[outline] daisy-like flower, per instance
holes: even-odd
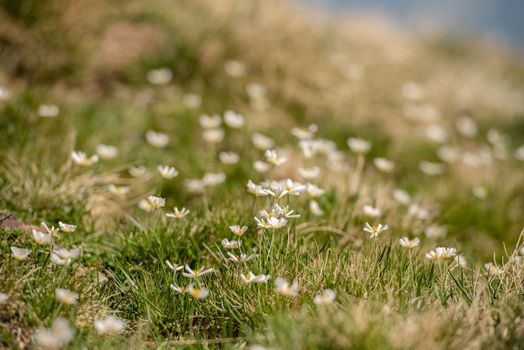
[[[177,272],[183,269],[184,267],[184,265],[181,265],[173,264],[168,260],[166,258],[165,262],[169,269],[170,269],[174,272]]]
[[[152,146],[158,148],[162,148],[166,147],[169,142],[169,138],[167,134],[161,132],[157,132],[153,130],[149,130],[148,132],[147,130],[145,137],[146,137],[146,141]]]
[[[238,162],[240,158],[238,154],[234,152],[220,152],[218,156],[219,156],[219,158],[220,162],[226,165],[230,165],[238,163]]]
[[[276,150],[269,149],[265,151],[265,155],[266,159],[267,162],[273,164],[271,165],[277,166],[281,165],[287,161],[287,158],[279,155],[278,154],[276,151]]]
[[[428,260],[433,261],[448,260],[454,258],[457,254],[457,249],[455,248],[443,247],[439,247],[434,250],[432,250],[425,254],[425,258]]]
[[[438,251],[436,250],[431,250],[425,254],[425,259],[429,260],[430,261],[439,261],[440,259],[440,255]]]
[[[139,178],[145,175],[147,171],[146,167],[144,166],[131,166],[128,170],[129,174],[134,177],[137,178]]]
[[[221,128],[216,128],[214,129],[205,129],[202,133],[202,138],[207,142],[213,144],[219,143],[223,141],[224,137],[224,130]]]
[[[15,247],[16,246],[12,246],[11,248],[12,256],[17,260],[24,260],[29,257],[30,253],[30,252],[28,249]]]
[[[124,195],[128,193],[130,189],[130,188],[126,186],[122,186],[111,184],[108,187],[109,191],[113,194],[118,195]]]
[[[32,235],[33,239],[38,245],[42,245],[49,244],[52,242],[52,238],[51,234],[39,231],[40,230],[32,229]]]
[[[275,281],[276,292],[284,296],[296,297],[298,294],[299,287],[297,281],[294,281],[290,286],[288,282],[288,281],[282,278],[278,277]]]
[[[317,125],[313,124],[311,124],[307,129],[305,128],[300,128],[296,127],[291,130],[292,135],[296,137],[301,140],[305,140],[310,139],[314,137],[314,135],[318,129]]]
[[[214,268],[210,268],[206,269],[204,265],[199,269],[195,271],[190,268],[187,264],[184,267],[186,272],[181,273],[186,277],[189,278],[193,278],[195,279],[200,277],[214,272]]]
[[[247,189],[249,193],[251,193],[257,197],[266,196],[269,194],[267,189],[260,185],[257,185],[250,180],[249,180],[247,184]]]
[[[381,211],[378,207],[374,207],[370,205],[364,205],[363,208],[364,215],[371,218],[376,218],[381,216]]]
[[[376,158],[374,158],[373,162],[376,168],[381,171],[386,173],[390,173],[394,170],[395,164],[393,161],[380,157]]]
[[[173,212],[166,213],[166,216],[170,218],[179,219],[181,219],[188,215],[190,212],[190,210],[184,207],[181,209],[180,210],[176,207],[174,207]]]
[[[246,67],[244,63],[240,61],[236,60],[229,60],[225,62],[224,67],[225,72],[230,76],[234,78],[239,78],[245,76],[246,72]]]
[[[268,220],[264,218],[261,219],[257,217],[254,218],[256,222],[258,228],[267,229],[271,228],[271,226]]]
[[[74,331],[67,320],[61,317],[59,317],[54,320],[50,329],[46,329],[42,328],[36,330],[34,337],[34,340],[38,348],[48,350],[56,350],[61,349],[66,347],[69,342],[73,339],[74,335]]]
[[[370,225],[370,224],[366,222],[365,226],[363,229],[364,231],[369,233],[370,234],[370,238],[377,238],[379,234],[385,231],[389,228],[388,225],[384,225],[380,224],[376,225]]]
[[[231,110],[227,110],[224,114],[224,121],[226,125],[232,128],[238,129],[244,126],[245,121],[243,116]]]
[[[231,226],[229,226],[229,228],[236,236],[241,237],[248,229],[248,227],[247,226],[233,225]]]
[[[335,300],[336,294],[333,290],[329,289],[325,289],[322,293],[315,296],[313,302],[317,305],[323,305],[330,304]]]
[[[73,260],[79,256],[80,252],[79,248],[75,248],[70,250],[63,248],[55,248],[52,253],[51,256],[51,261],[56,264],[59,265],[69,265]]]
[[[39,117],[44,118],[56,118],[59,114],[59,107],[55,105],[43,104],[38,107],[37,113]]]
[[[368,153],[371,147],[371,143],[363,139],[357,138],[347,138],[347,143],[352,152],[356,154],[364,154]]]
[[[420,240],[419,238],[415,238],[412,240],[411,240],[407,237],[403,237],[399,240],[399,244],[403,247],[407,249],[412,249],[420,245]]]
[[[269,275],[260,274],[262,275],[256,275],[251,272],[250,271],[247,275],[241,274],[240,275],[241,280],[246,284],[255,283],[267,283],[267,281],[272,277]]]
[[[465,257],[461,255],[456,255],[454,259],[453,258],[453,262],[460,266],[464,268],[467,267],[467,262]]]
[[[59,227],[62,231],[63,232],[67,233],[71,233],[75,231],[77,227],[76,225],[68,224],[64,223],[60,221],[59,222]]]
[[[259,255],[255,254],[250,254],[250,255],[243,253],[239,255],[236,255],[230,252],[227,252],[228,257],[228,261],[229,260],[233,262],[239,263],[243,262],[247,262],[254,259]]]
[[[209,293],[208,289],[204,287],[200,288],[196,288],[193,284],[191,284],[186,287],[186,293],[192,296],[193,298],[200,299],[206,298],[209,294]]]
[[[395,191],[394,189],[393,196],[394,200],[401,204],[406,205],[408,205],[411,201],[411,196],[405,191],[400,189],[396,189]]]
[[[256,171],[260,173],[264,173],[268,171],[271,167],[271,164],[268,163],[263,161],[256,161],[253,163],[253,167],[255,170]]]
[[[201,127],[205,129],[214,129],[219,128],[222,122],[220,115],[216,114],[210,116],[206,114],[204,114],[199,117],[199,122]]]
[[[138,203],[138,207],[144,211],[146,212],[150,212],[153,211],[153,208],[149,201],[147,199],[143,199]]]
[[[275,143],[273,139],[265,135],[258,133],[256,133],[252,135],[252,142],[256,148],[260,150],[265,151],[274,147]]]
[[[320,172],[320,168],[316,166],[310,168],[306,168],[300,167],[298,170],[299,175],[304,178],[309,180],[314,179],[315,179],[319,176]]]
[[[88,158],[84,152],[78,151],[72,151],[71,156],[72,160],[77,164],[81,166],[90,166],[98,162],[99,157],[95,154]]]
[[[241,245],[241,241],[239,240],[231,240],[231,241],[226,238],[224,238],[221,242],[222,245],[224,249],[238,249]]]
[[[147,198],[147,200],[153,210],[161,208],[165,206],[165,199],[160,197],[157,197],[152,195]]]
[[[268,223],[270,228],[274,229],[278,229],[283,227],[286,226],[287,222],[288,221],[284,218],[269,217],[267,220]]]
[[[200,179],[188,179],[184,181],[184,185],[187,191],[193,193],[200,193],[204,192],[205,186],[204,182]]]
[[[151,84],[155,85],[159,85],[159,86],[168,84],[171,81],[172,77],[172,72],[169,68],[163,67],[165,68],[159,68],[150,70],[147,74],[147,79]]]
[[[59,228],[55,228],[54,226],[49,227],[45,222],[42,222],[41,225],[46,231],[46,232],[52,236],[58,234],[59,230]]]
[[[225,174],[221,172],[217,173],[207,173],[203,175],[202,181],[205,186],[216,186],[224,182],[226,178]]]
[[[499,276],[503,274],[505,269],[490,262],[484,264],[484,268],[485,268],[489,275],[494,276]]]
[[[300,217],[300,214],[296,213],[295,212],[295,211],[290,209],[289,206],[280,207],[278,204],[275,204],[273,210],[279,213],[279,215],[283,216],[283,217],[288,219],[291,218],[296,218]]]
[[[309,183],[306,186],[306,191],[310,197],[316,198],[321,196],[325,194],[325,191],[322,189],[313,184]]]
[[[163,178],[168,179],[172,179],[177,176],[179,174],[175,167],[171,167],[166,165],[159,165],[157,168],[158,171]]]
[[[309,207],[311,213],[316,216],[322,216],[325,214],[324,210],[321,209],[319,204],[315,200],[311,200]]]
[[[117,335],[121,334],[125,331],[126,325],[125,321],[122,320],[113,316],[109,316],[105,318],[95,321],[94,325],[96,332],[100,335]]]
[[[421,161],[419,164],[419,169],[424,173],[431,176],[435,176],[443,174],[445,170],[445,168],[444,164],[432,162],[425,161]]]
[[[79,294],[70,290],[61,288],[56,288],[55,291],[55,298],[57,301],[67,305],[73,305],[77,304],[79,296]]]
[[[174,283],[170,285],[170,289],[176,292],[177,293],[182,294],[186,292],[186,287],[182,286],[177,285],[179,284]]]
[[[99,144],[96,149],[97,153],[100,157],[101,158],[107,160],[115,158],[118,154],[118,148],[112,145]]]

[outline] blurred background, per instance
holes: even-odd
[[[334,13],[346,15],[359,13],[364,14],[382,15],[389,18],[404,27],[416,27],[431,31],[446,31],[450,34],[467,34],[473,36],[480,36],[493,41],[502,42],[520,51],[524,50],[524,0],[442,0],[438,1],[426,0],[304,0],[309,5]]]

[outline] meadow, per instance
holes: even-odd
[[[71,1],[44,2],[5,0],[0,3],[0,345],[1,349],[414,349],[522,349],[524,341],[524,69],[521,53],[466,37],[451,37],[402,31],[381,18],[329,18],[284,1],[187,0]]]

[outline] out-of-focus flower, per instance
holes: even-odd
[[[426,226],[425,233],[426,237],[433,240],[442,239],[446,237],[447,233],[447,229],[445,226],[431,225],[427,227]]]
[[[100,335],[117,335],[121,334],[125,331],[126,325],[125,321],[122,320],[113,316],[107,316],[106,318],[95,321],[94,325],[96,332]]]
[[[315,296],[313,300],[316,305],[323,305],[330,304],[335,300],[336,294],[333,290],[329,289],[325,289],[322,293]]]
[[[494,276],[499,276],[503,274],[505,269],[490,262],[484,264],[484,268],[485,268],[489,275]]]
[[[437,154],[440,159],[445,162],[449,163],[453,163],[457,162],[460,158],[460,153],[458,149],[452,146],[442,145],[444,146],[439,147],[437,151]]]
[[[169,142],[169,138],[167,134],[161,132],[157,132],[153,130],[150,130],[146,132],[146,141],[152,146],[158,148],[162,148],[166,147]]]
[[[228,257],[228,261],[229,260],[233,262],[239,263],[243,262],[247,262],[254,259],[258,256],[257,254],[253,254],[247,255],[249,254],[241,253],[240,255],[236,255],[230,252],[227,252]]]
[[[520,161],[524,161],[524,145],[521,146],[515,150],[514,155],[515,158]]]
[[[399,244],[403,247],[407,249],[412,249],[419,246],[420,242],[420,240],[419,238],[415,238],[411,240],[407,237],[403,237],[399,240]]]
[[[419,164],[419,169],[424,173],[428,175],[434,176],[443,174],[445,170],[445,168],[444,164],[431,162],[427,161],[421,161]]]
[[[72,151],[71,156],[72,160],[77,164],[83,166],[90,166],[96,163],[99,159],[98,155],[92,155],[92,156],[88,158],[84,152],[78,151]]]
[[[205,186],[216,186],[224,182],[226,178],[225,174],[221,172],[217,173],[207,173],[203,176],[202,181]]]
[[[388,225],[376,224],[378,225],[370,225],[370,224],[366,222],[365,226],[363,229],[364,231],[369,233],[370,234],[370,238],[377,238],[379,234],[389,229]]]
[[[186,287],[186,293],[192,296],[193,298],[200,299],[206,298],[209,294],[209,293],[208,289],[204,287],[200,288],[196,288],[193,284],[191,284]]]
[[[273,139],[269,137],[259,133],[256,133],[252,135],[252,142],[256,148],[260,150],[265,151],[274,147],[275,143]]]
[[[364,215],[371,218],[376,218],[380,217],[382,213],[381,212],[380,208],[371,206],[372,205],[364,205],[363,208]]]
[[[474,196],[480,199],[485,199],[487,196],[487,191],[486,187],[482,186],[475,186],[474,188],[473,186],[472,192]]]
[[[9,89],[3,86],[0,86],[0,101],[4,101],[8,100],[11,96],[11,93]]]
[[[158,171],[163,178],[168,179],[172,179],[177,176],[179,174],[176,168],[174,167],[169,166],[165,165],[159,165],[157,168]]]
[[[199,269],[195,271],[190,268],[187,264],[184,267],[186,272],[181,273],[185,276],[185,277],[195,279],[214,272],[214,268],[210,268],[206,269],[204,265]]]
[[[404,83],[401,88],[402,95],[408,100],[417,101],[424,99],[426,95],[426,90],[424,86],[416,82],[410,81],[405,83]]]
[[[237,164],[240,158],[238,154],[234,152],[220,152],[218,156],[219,156],[219,158],[220,162],[226,165]]]
[[[256,171],[260,173],[264,173],[268,171],[271,167],[271,164],[268,163],[263,161],[256,161],[253,163],[253,167],[255,170]]]
[[[224,130],[221,128],[217,128],[213,129],[205,129],[202,133],[203,140],[209,143],[214,144],[222,142],[224,138]]]
[[[43,104],[38,107],[37,113],[39,117],[44,118],[56,118],[59,114],[59,107],[55,105]]]
[[[427,127],[426,126],[425,132],[426,136],[430,141],[441,144],[446,142],[448,138],[448,134],[446,129],[443,127],[437,124],[432,124]]]
[[[191,109],[195,109],[200,107],[202,103],[202,97],[196,94],[185,94],[183,98],[182,102],[185,107]]]
[[[59,221],[59,227],[63,232],[67,233],[71,233],[75,231],[77,227],[76,225],[69,224]]]
[[[165,206],[165,199],[160,197],[157,197],[152,195],[148,197],[147,200],[153,209],[158,209]]]
[[[211,115],[203,114],[199,117],[199,122],[201,127],[205,129],[215,129],[219,128],[222,122],[220,115],[216,114]]]
[[[60,302],[64,304],[70,305],[74,305],[77,304],[79,296],[78,293],[71,291],[67,289],[60,288],[56,288],[55,291],[55,299]]]
[[[240,237],[246,232],[248,228],[247,226],[234,225],[229,227],[232,232],[237,236]]]
[[[115,158],[118,154],[118,148],[112,145],[99,144],[96,149],[97,153],[102,159],[107,160]]]
[[[290,285],[289,285],[288,281],[282,278],[278,277],[275,281],[276,292],[284,296],[296,297],[298,295],[299,287],[298,283],[299,282],[295,281]]]
[[[79,256],[80,252],[81,251],[77,248],[71,249],[70,250],[65,248],[55,248],[52,253],[51,256],[51,261],[56,264],[59,265],[69,265],[73,260]]]
[[[387,173],[391,173],[394,170],[395,164],[393,161],[383,158],[379,157],[378,158],[374,158],[373,162],[376,168],[383,172]]]
[[[411,198],[409,194],[405,191],[400,189],[396,189],[395,191],[394,189],[393,196],[394,200],[401,204],[406,205],[407,205],[411,202]]]
[[[291,130],[292,135],[296,137],[301,140],[309,139],[313,139],[314,135],[318,129],[317,125],[313,124],[310,124],[307,129],[303,128],[298,128],[296,127]]]
[[[166,213],[166,216],[170,218],[179,219],[181,219],[188,215],[190,212],[190,210],[189,210],[184,207],[180,210],[176,207],[174,207],[173,212],[170,212]]]
[[[277,150],[271,150],[269,149],[265,151],[266,162],[273,164],[274,166],[278,166],[281,165],[287,161],[287,158],[283,156],[277,155],[279,154],[275,151]]]
[[[52,242],[52,238],[51,234],[42,232],[38,230],[34,229],[32,229],[32,235],[33,239],[38,245],[42,245],[49,244]]]
[[[15,247],[16,246],[11,246],[11,247],[12,256],[17,260],[23,260],[29,257],[30,253],[30,252],[28,249]]]
[[[467,267],[467,262],[465,257],[461,255],[456,255],[454,259],[453,258],[453,262],[460,266],[464,268]]]
[[[256,275],[249,271],[247,275],[241,274],[240,275],[241,280],[245,283],[247,284],[254,283],[267,283],[267,281],[272,277],[269,275],[260,274],[262,275]]]
[[[172,77],[172,71],[168,68],[164,67],[164,68],[153,69],[148,72],[147,75],[147,79],[151,84],[156,85],[166,85],[171,81]]]
[[[144,176],[146,174],[147,170],[145,166],[131,166],[128,170],[129,174],[134,177],[137,178]]]
[[[9,299],[9,297],[7,293],[0,292],[0,305],[7,304],[7,303]]]
[[[420,220],[428,220],[430,217],[430,213],[425,209],[415,203],[414,203],[409,206],[408,210],[408,214],[409,216],[413,216],[419,219]]]
[[[224,120],[225,124],[231,128],[239,129],[239,128],[243,127],[245,122],[243,116],[231,110],[227,110],[224,114]]]
[[[174,272],[177,272],[183,269],[184,267],[184,265],[181,265],[173,264],[168,260],[166,258],[165,262],[169,269],[170,269]]]
[[[34,341],[39,348],[47,350],[56,350],[61,349],[66,347],[69,342],[73,339],[74,335],[74,331],[67,320],[61,317],[59,317],[54,320],[51,328],[47,329],[41,328],[36,330],[34,337]]]
[[[298,170],[299,175],[308,180],[315,179],[319,176],[320,172],[320,168],[315,166],[314,167],[308,168],[304,168],[300,167]]]
[[[246,67],[244,63],[240,61],[236,60],[229,60],[225,62],[224,67],[225,72],[230,76],[234,78],[239,78],[245,76],[246,72]]]
[[[347,138],[347,143],[352,152],[356,154],[365,154],[370,151],[371,146],[370,142],[367,141],[363,139],[357,138]]]
[[[248,192],[256,196],[257,197],[263,196],[267,196],[269,194],[267,189],[260,185],[257,185],[250,180],[249,180],[247,184],[247,188]]]
[[[454,258],[457,254],[457,249],[455,248],[443,247],[439,247],[434,250],[432,250],[425,254],[425,259],[432,261],[448,260]]]
[[[204,182],[200,179],[188,179],[184,181],[184,185],[187,191],[193,193],[200,193],[204,191],[205,187],[205,186]]]
[[[306,185],[306,191],[310,197],[316,198],[321,196],[325,194],[325,191],[322,189],[313,184],[309,183],[307,184]]]
[[[309,207],[311,213],[316,216],[322,216],[325,214],[324,210],[321,209],[319,204],[315,200],[311,200]]]
[[[144,211],[147,212],[151,212],[153,209],[152,205],[150,203],[147,199],[143,199],[138,203],[138,207]]]
[[[241,241],[239,240],[231,240],[231,241],[226,238],[224,238],[221,242],[222,245],[224,249],[238,249],[241,245]]]
[[[466,117],[461,117],[456,120],[455,125],[458,132],[463,136],[468,137],[475,137],[478,131],[478,127],[477,124],[474,119],[464,116]]]
[[[108,187],[109,191],[113,194],[122,196],[128,193],[130,189],[130,188],[126,186],[122,186],[111,184]]]

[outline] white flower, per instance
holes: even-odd
[[[197,193],[203,192],[205,188],[205,186],[204,182],[200,179],[188,179],[184,181],[184,185],[186,188],[188,192]]]
[[[143,199],[138,203],[138,207],[144,211],[146,212],[150,212],[153,211],[153,208],[149,201],[147,199]]]
[[[170,289],[180,294],[182,294],[186,292],[186,287],[182,287],[175,283],[174,283],[170,285]]]
[[[67,224],[60,221],[58,223],[61,230],[66,233],[71,233],[75,231],[77,227],[77,226],[71,224]]]
[[[415,238],[412,240],[411,241],[408,237],[404,237],[399,240],[399,244],[403,247],[409,249],[415,248],[415,247],[419,246],[420,242],[420,240],[419,238]]]
[[[423,220],[428,220],[430,216],[429,212],[425,209],[414,203],[409,206],[408,211],[408,215],[417,217],[418,219]]]
[[[363,139],[357,138],[347,138],[347,143],[353,153],[358,154],[364,154],[370,151],[371,146],[370,142],[367,141]]]
[[[73,305],[77,304],[79,296],[79,294],[70,290],[61,288],[56,288],[55,291],[55,299],[60,302],[69,305]]]
[[[253,167],[255,170],[256,171],[260,173],[264,173],[268,171],[271,167],[272,166],[268,163],[263,161],[256,161],[253,163]]]
[[[448,260],[454,258],[457,254],[457,249],[455,248],[443,247],[439,247],[434,250],[432,250],[425,254],[425,258],[428,260],[437,261],[444,260]]]
[[[431,225],[427,227],[426,226],[425,233],[426,237],[433,240],[441,239],[445,238],[447,234],[447,230],[445,226]]]
[[[73,260],[79,256],[80,252],[81,251],[77,248],[69,250],[64,248],[54,248],[52,255],[51,253],[51,258],[52,262],[58,265],[69,265]]]
[[[193,271],[187,264],[183,267],[185,267],[186,272],[181,273],[186,277],[189,278],[198,278],[200,277],[214,272],[214,268],[210,268],[206,269],[203,265],[199,270]]]
[[[0,101],[6,101],[11,97],[11,93],[9,89],[3,86],[0,86]]]
[[[190,210],[189,210],[184,207],[180,210],[176,207],[174,207],[173,212],[166,213],[166,216],[170,218],[179,219],[183,218],[189,214],[190,212]]]
[[[484,268],[488,271],[489,275],[494,276],[499,276],[503,274],[504,273],[504,269],[490,262],[485,264],[484,263]]]
[[[437,143],[444,143],[448,140],[448,135],[447,130],[443,127],[437,124],[432,124],[427,127],[426,128],[425,133],[427,138],[431,141]]]
[[[394,170],[395,164],[393,161],[384,158],[378,157],[379,158],[374,158],[373,162],[376,168],[381,171],[386,173],[390,173]]]
[[[199,122],[201,127],[205,129],[214,129],[219,128],[222,122],[220,115],[216,114],[210,116],[206,114],[202,114],[199,118]]]
[[[118,195],[124,195],[128,193],[130,189],[129,187],[125,186],[120,186],[112,184],[111,183],[108,187],[109,191],[113,194]]]
[[[366,222],[365,226],[363,229],[364,231],[369,233],[370,234],[370,238],[377,238],[380,233],[385,231],[389,229],[388,225],[381,225],[383,224],[373,225],[373,226]]]
[[[440,147],[439,147],[437,151],[437,154],[440,159],[445,162],[450,163],[454,163],[460,159],[460,153],[459,151],[456,147],[444,145]]]
[[[26,259],[30,255],[30,251],[28,249],[15,247],[16,246],[11,246],[11,248],[12,256],[17,260],[22,260]]]
[[[101,158],[107,160],[115,158],[118,154],[118,149],[114,146],[110,145],[98,144],[96,150],[97,152],[100,157]]]
[[[456,255],[454,259],[453,258],[453,262],[464,268],[467,267],[467,262],[465,257],[461,255]]]
[[[193,298],[200,299],[206,298],[209,294],[209,293],[208,289],[204,287],[200,288],[195,288],[193,284],[191,284],[186,287],[186,293],[192,296]]]
[[[278,166],[286,162],[287,160],[287,158],[282,156],[279,156],[275,150],[271,150],[269,149],[265,151],[266,162],[273,164],[274,166]]]
[[[487,189],[483,186],[475,186],[474,188],[473,186],[472,192],[474,196],[480,199],[485,199],[487,196]]]
[[[309,207],[311,213],[316,216],[323,216],[325,213],[320,207],[318,203],[314,200],[311,200]]]
[[[426,90],[424,86],[416,82],[410,81],[405,83],[404,83],[401,88],[402,95],[407,99],[409,100],[418,101],[424,99],[426,94]]]
[[[315,296],[313,302],[317,305],[323,305],[330,304],[335,300],[336,294],[333,290],[329,289],[325,289],[322,293]]]
[[[219,158],[220,162],[226,165],[237,164],[240,158],[238,154],[234,152],[220,152],[218,156],[219,156]]]
[[[223,141],[224,137],[224,130],[221,128],[218,128],[214,129],[205,129],[202,133],[203,140],[209,143],[219,143]]]
[[[364,205],[363,208],[364,215],[371,218],[377,218],[381,216],[381,211],[378,207],[374,207],[370,205]]]
[[[237,60],[230,60],[226,62],[225,61],[224,68],[225,72],[230,76],[234,78],[239,78],[244,76],[246,72],[246,68],[245,64]]]
[[[254,184],[250,179],[247,184],[247,188],[248,192],[256,196],[257,197],[263,196],[267,196],[269,191],[260,185],[258,185]]]
[[[520,248],[519,253],[520,255],[524,256],[524,246]]]
[[[9,297],[7,293],[0,292],[0,305],[7,304],[7,303],[9,299]]]
[[[298,295],[298,291],[299,287],[297,281],[294,281],[290,286],[289,283],[284,279],[279,277],[275,280],[276,292],[284,296],[289,296],[294,297]]]
[[[92,156],[88,158],[84,152],[78,151],[72,151],[71,156],[72,160],[77,164],[83,166],[90,166],[97,162],[98,162],[98,155],[92,155]]]
[[[271,217],[267,219],[268,225],[269,223],[270,228],[276,229],[284,227],[287,223],[287,221],[285,218],[281,218]]]
[[[445,170],[445,168],[444,164],[425,161],[421,161],[419,164],[419,169],[424,173],[428,175],[434,176],[443,174]]]
[[[150,70],[147,74],[147,79],[151,84],[156,85],[165,85],[169,83],[171,81],[172,77],[172,71],[168,68],[157,68],[159,69],[154,69]]]
[[[166,259],[165,262],[169,269],[170,269],[174,272],[177,272],[183,269],[184,267],[184,265],[179,265],[175,264],[173,265],[170,261]]]
[[[325,191],[322,189],[313,184],[309,183],[307,184],[306,185],[306,191],[310,197],[316,198],[321,196],[325,194]]]
[[[291,130],[292,135],[296,137],[301,140],[305,140],[310,139],[314,137],[314,135],[318,129],[317,125],[313,124],[312,124],[306,129],[302,128],[298,128],[296,127]]]
[[[97,320],[94,325],[96,332],[100,335],[118,335],[124,332],[126,327],[126,323],[122,320],[113,316],[109,316],[105,318]]]
[[[137,178],[144,176],[146,174],[147,170],[145,166],[131,166],[128,170],[129,174],[134,177]]]
[[[67,320],[61,317],[57,317],[53,322],[51,329],[45,329],[41,328],[36,330],[34,338],[35,342],[40,349],[51,350],[55,350],[64,348],[73,339],[74,335],[74,331]]]
[[[230,229],[236,236],[241,237],[248,229],[248,227],[246,226],[234,225],[229,227]]]
[[[243,127],[245,122],[243,116],[231,110],[227,110],[224,114],[224,121],[227,126],[237,129]]]
[[[166,165],[159,165],[157,168],[158,171],[163,178],[168,179],[172,179],[177,176],[179,174],[175,167],[171,167]]]
[[[183,100],[182,102],[185,107],[191,109],[195,109],[200,107],[202,102],[202,97],[196,94],[187,94],[183,96]]]
[[[405,191],[400,189],[396,189],[395,191],[394,189],[393,196],[394,200],[401,204],[406,205],[407,205],[410,203],[411,199],[410,195]]]
[[[318,177],[320,173],[320,171],[319,167],[313,166],[315,167],[308,168],[304,168],[300,167],[298,170],[299,175],[306,179],[311,180],[309,179],[314,179]]]
[[[247,275],[241,274],[240,275],[241,280],[246,284],[255,283],[267,283],[267,281],[272,277],[269,275],[260,274],[262,275],[256,275],[251,272],[250,271]]]
[[[226,238],[224,238],[221,242],[222,245],[224,249],[237,249],[240,247],[241,243],[241,241],[239,240],[232,240],[230,241]]]
[[[487,136],[486,134],[488,140],[493,146],[497,147],[505,147],[508,142],[508,136],[499,131],[495,129],[491,129],[487,131]]]
[[[469,117],[465,116],[457,119],[455,123],[456,128],[459,133],[463,136],[468,137],[473,137],[477,134],[478,130],[478,128],[477,124],[474,119],[473,119]]]
[[[524,161],[524,145],[521,146],[515,150],[514,155],[514,156],[517,160]]]
[[[55,105],[51,105],[43,104],[38,107],[37,113],[39,117],[46,118],[55,118],[58,116],[59,112],[59,107]]]
[[[152,195],[148,197],[147,200],[152,208],[153,209],[158,209],[165,206],[165,199],[160,197],[157,197]]]
[[[52,236],[58,234],[59,230],[60,229],[53,227],[55,226],[48,227],[46,223],[44,222],[42,222],[41,225],[47,232],[48,233]]]
[[[224,182],[226,178],[225,174],[221,172],[217,173],[207,173],[203,176],[202,181],[205,186],[216,186]]]
[[[51,234],[42,232],[38,230],[32,229],[32,235],[33,239],[37,244],[42,245],[48,244],[52,242],[52,238]]]
[[[165,134],[160,132],[152,131],[154,130],[150,130],[146,132],[146,141],[152,146],[157,148],[161,148],[166,147],[169,142],[169,136]]]
[[[256,258],[257,256],[257,254],[252,254],[248,255],[244,253],[239,254],[241,255],[236,255],[230,252],[227,252],[228,258],[231,261],[239,263],[242,262],[247,262]]]
[[[259,133],[256,133],[252,135],[252,142],[256,148],[260,150],[265,151],[274,147],[275,143],[273,139],[269,137]]]

